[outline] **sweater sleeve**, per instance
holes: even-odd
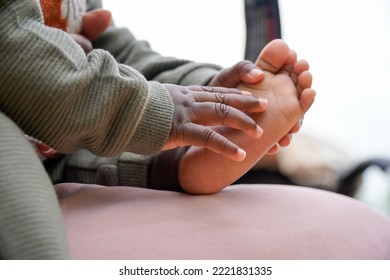
[[[132,33],[126,28],[119,28],[112,25],[103,35],[93,42],[94,47],[104,49],[110,52],[119,62],[133,67],[139,71],[149,80],[155,80],[164,83],[170,83],[180,85],[205,85],[220,71],[220,67],[214,64],[198,63],[187,60],[178,59],[173,57],[165,57],[152,50],[148,42],[136,39]]]
[[[0,12],[2,20],[0,24],[0,47],[2,54],[0,61],[0,109],[17,123],[25,133],[43,141],[62,153],[71,153],[82,148],[88,149],[93,153],[104,156],[113,156],[125,151],[148,155],[153,154],[160,150],[169,134],[173,113],[173,105],[168,91],[158,82],[149,82],[135,69],[117,62],[109,52],[102,50],[94,50],[87,57],[71,37],[62,31],[44,26],[38,1],[20,0],[1,0]]]
[[[103,49],[108,51],[115,57],[118,62],[131,66],[139,71],[149,80],[153,80],[165,83],[170,83],[180,85],[207,85],[210,80],[220,71],[221,67],[214,64],[193,62],[189,60],[182,59],[178,59],[174,57],[165,57],[152,50],[148,42],[143,40],[137,40],[133,34],[126,28],[120,28],[112,24],[110,28],[101,36],[93,42],[94,47]],[[89,0],[89,9],[101,8],[101,0]]]

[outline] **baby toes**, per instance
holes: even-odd
[[[312,82],[312,74],[308,71],[303,71],[298,75],[298,79],[297,88],[299,94],[302,94],[303,90],[306,89],[311,88]]]
[[[304,112],[307,112],[312,105],[315,99],[316,93],[314,89],[310,88],[304,88],[301,94],[300,101],[299,99],[301,107]]]

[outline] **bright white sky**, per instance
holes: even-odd
[[[283,37],[291,47],[297,51],[299,56],[309,61],[314,78],[314,88],[319,92],[315,104],[306,117],[303,132],[325,139],[340,146],[356,158],[363,158],[375,156],[390,156],[390,0],[331,0],[323,1],[301,0],[279,0],[282,20]],[[245,33],[243,0],[195,0],[191,1],[175,0],[104,0],[105,8],[112,10],[117,25],[126,26],[140,39],[147,39],[154,49],[162,54],[191,59],[201,62],[212,62],[227,67],[242,59],[244,52]]]

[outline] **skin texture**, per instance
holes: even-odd
[[[75,41],[81,46],[86,54],[93,50],[93,46],[91,41],[99,37],[110,25],[112,18],[111,12],[107,10],[101,9],[93,10],[88,12],[84,15],[83,20],[81,34],[70,34]]]
[[[267,102],[263,99],[259,99],[237,89],[218,88],[195,86],[184,87],[175,85],[165,85],[171,95],[175,108],[174,117],[170,134],[166,143],[163,148],[164,150],[179,147],[192,145],[200,147],[204,147],[214,152],[219,153],[232,160],[239,161],[245,159],[246,152],[208,126],[222,125],[244,131],[247,136],[254,138],[259,138],[262,134],[262,130],[248,114],[251,113],[259,113],[265,111]]]
[[[93,10],[88,12],[84,15],[83,20],[81,34],[87,38],[92,41],[93,40],[99,37],[109,26],[111,22],[112,18],[111,12],[107,10],[101,9],[96,9],[98,10]]]

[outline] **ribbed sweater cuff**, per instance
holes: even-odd
[[[151,155],[156,153],[161,150],[169,135],[173,118],[174,106],[169,93],[164,86],[156,82],[149,82],[149,94],[147,103],[139,124],[133,136],[129,146],[131,147],[134,152],[145,155]]]

